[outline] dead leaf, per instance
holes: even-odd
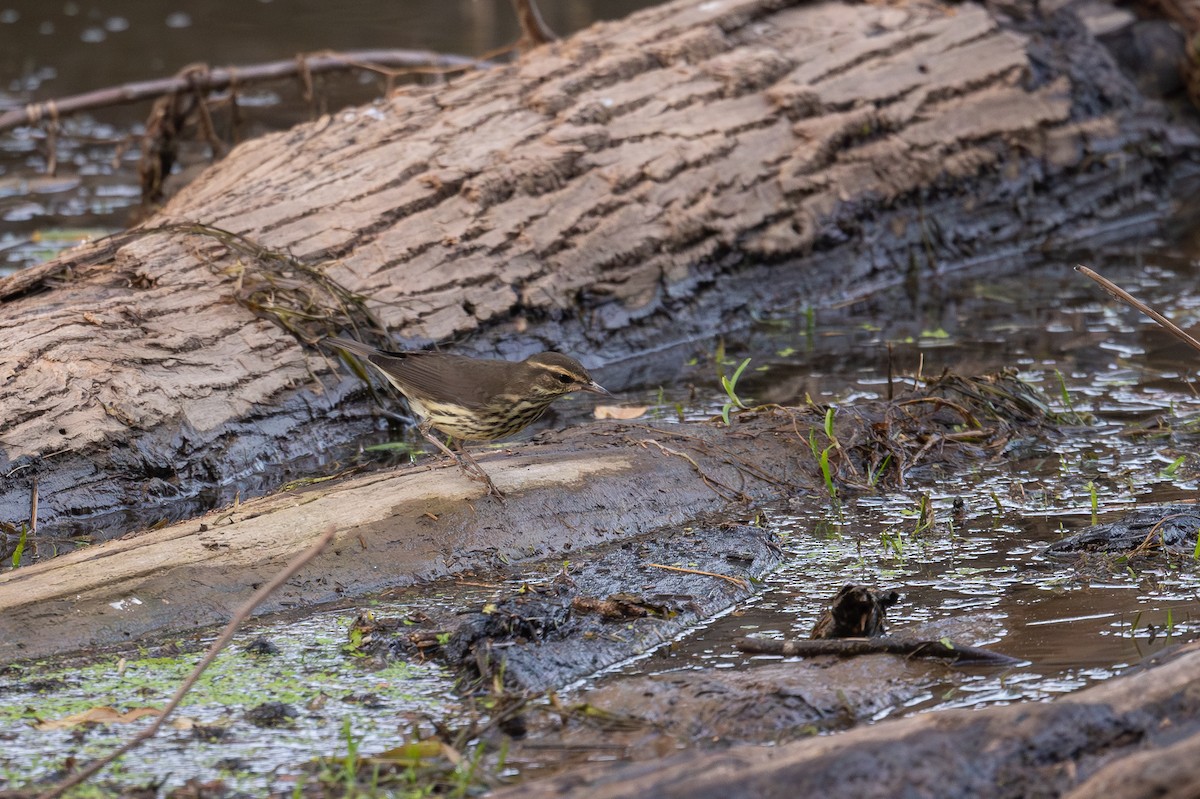
[[[37,730],[45,730],[68,729],[86,723],[130,723],[149,716],[158,716],[161,711],[155,708],[146,707],[134,708],[124,713],[120,712],[109,706],[97,706],[82,712],[70,715],[56,720],[44,721],[37,725]]]
[[[649,406],[625,406],[597,405],[594,410],[594,415],[596,419],[605,419],[628,420],[638,418],[647,412]]]

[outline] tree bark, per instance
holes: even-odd
[[[1141,99],[1069,12],[1013,23],[977,5],[915,2],[903,7],[769,0],[712,3],[678,0],[534,50],[514,65],[467,76],[441,87],[407,88],[390,99],[243,144],[179,195],[152,224],[200,222],[238,232],[268,247],[320,263],[320,272],[360,296],[404,344],[462,342],[458,349],[514,357],[551,347],[575,353],[589,366],[613,363],[661,345],[749,323],[750,310],[826,302],[923,272],[1015,258],[1047,246],[1060,246],[1163,212],[1170,164],[1197,138]],[[367,411],[348,399],[359,384],[322,355],[236,301],[250,272],[238,253],[196,235],[166,232],[97,244],[0,283],[0,520],[17,521],[26,515],[33,477],[40,481],[40,534],[106,537],[139,525],[149,510],[177,517],[233,495],[268,490],[290,478],[287,465],[365,433]]]

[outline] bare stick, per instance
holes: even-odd
[[[1085,266],[1079,264],[1075,269],[1096,282],[1111,295],[1145,314],[1169,332],[1194,349],[1200,352],[1200,342],[1182,329],[1155,309],[1137,299],[1111,281]]]
[[[520,45],[523,50],[532,48],[559,39],[545,22],[533,0],[512,0],[522,32]]]
[[[700,466],[696,460],[686,453],[668,447],[653,439],[646,439],[636,442],[644,448],[647,444],[656,446],[664,455],[680,457],[690,463],[705,484],[722,498],[726,500],[739,501],[746,498],[745,494],[707,475]],[[729,492],[733,496],[727,496],[717,487],[719,486]]]
[[[748,590],[749,586],[748,582],[742,578],[700,570],[654,563],[648,563],[647,566],[671,571],[717,578],[731,583],[741,589]]]
[[[404,68],[414,69],[461,70],[494,65],[488,62],[465,56],[408,50],[365,50],[337,53],[330,52],[309,55],[302,58],[240,67],[229,67],[206,70],[201,75],[193,71],[163,79],[134,82],[55,100],[32,104],[0,114],[0,131],[23,125],[36,124],[47,117],[52,119],[85,110],[137,102],[175,93],[190,91],[222,91],[232,85],[291,77],[299,73],[313,74],[352,69]]]
[[[35,560],[38,556],[37,537],[38,495],[38,479],[36,475],[32,479],[30,506],[30,515],[28,539],[31,544],[32,553]]]
[[[180,686],[156,720],[146,729],[109,755],[94,762],[65,778],[39,795],[37,799],[55,799],[71,788],[82,783],[119,758],[154,736],[203,673],[232,638],[237,629],[266,598],[280,587],[323,550],[333,538],[338,528],[331,524],[315,543],[290,562],[267,583],[258,589],[235,614],[198,664]]]
[[[1020,662],[1014,658],[982,648],[956,644],[945,640],[924,640],[897,638],[889,635],[870,638],[850,638],[807,640],[782,640],[753,637],[742,638],[735,642],[735,647],[741,652],[807,657],[830,655],[845,657],[882,653],[913,657],[923,657],[947,660],[952,662],[1010,664]]]

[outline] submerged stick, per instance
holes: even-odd
[[[1178,326],[1158,311],[1134,297],[1111,281],[1085,266],[1079,264],[1075,269],[1096,282],[1111,295],[1143,313],[1149,317],[1172,334],[1194,349],[1200,352],[1200,342]]]
[[[938,640],[925,640],[880,636],[869,638],[851,638],[800,640],[782,640],[751,637],[741,639],[734,645],[741,652],[807,657],[826,655],[845,657],[882,653],[913,657],[930,657],[949,661],[953,663],[985,663],[1001,665],[1019,663],[1017,659],[979,647],[959,645],[944,639]]]
[[[149,727],[113,752],[65,778],[38,795],[37,799],[56,799],[68,790],[85,781],[109,765],[118,758],[128,753],[155,735],[207,668],[230,641],[238,628],[251,614],[255,608],[323,550],[335,535],[337,528],[332,523],[313,545],[291,561],[268,582],[259,588],[236,613],[207,651],[205,655],[176,691],[161,713]]]

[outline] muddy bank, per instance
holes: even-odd
[[[559,688],[629,658],[647,652],[746,598],[782,558],[782,549],[764,524],[740,524],[725,518],[694,519],[684,527],[658,529],[649,535],[590,549],[576,548],[557,566],[561,571],[545,584],[502,589],[482,607],[441,618],[426,618],[415,624],[406,618],[399,626],[379,618],[371,626],[391,629],[377,632],[363,653],[437,659],[454,669],[464,690],[501,687],[522,695]]]
[[[336,312],[288,331],[276,324],[310,310],[281,300],[299,293],[329,301],[312,275],[335,282],[366,305],[403,344],[470,341],[455,348],[515,357],[553,346],[577,355],[590,367],[637,357],[647,349],[748,324],[756,313],[799,303],[817,305],[976,263],[998,268],[1050,245],[1062,246],[1156,218],[1166,210],[1173,175],[1196,141],[1195,131],[1140,95],[1068,7],[1051,15],[926,2],[897,7],[760,0],[720,3],[678,0],[535,50],[516,63],[440,86],[406,89],[388,101],[245,143],[179,195],[152,224],[199,222],[224,228],[310,264],[308,277],[275,259],[249,257],[226,242],[173,230],[98,244],[0,282],[0,472],[0,520],[24,519],[35,477],[40,488],[40,528],[45,536],[79,534],[102,518],[109,536],[145,525],[146,510],[280,484],[295,475],[256,476],[265,461],[301,461],[361,435],[368,426],[355,381],[307,343],[348,322]]]
[[[782,662],[770,658],[749,668],[688,670],[608,679],[599,686],[572,695],[573,713],[530,715],[528,735],[512,743],[510,756],[512,763],[538,762],[538,751],[554,748],[556,743],[583,759],[604,754],[635,762],[663,755],[662,747],[669,739],[671,748],[707,748],[741,742],[780,743],[851,727],[906,703],[937,685],[944,691],[968,675],[981,673],[979,666],[953,667],[945,662],[881,654],[852,657],[822,656]],[[968,644],[995,636],[996,624],[975,616],[902,629],[904,637],[951,639]],[[1000,672],[1008,667],[986,667]]]

